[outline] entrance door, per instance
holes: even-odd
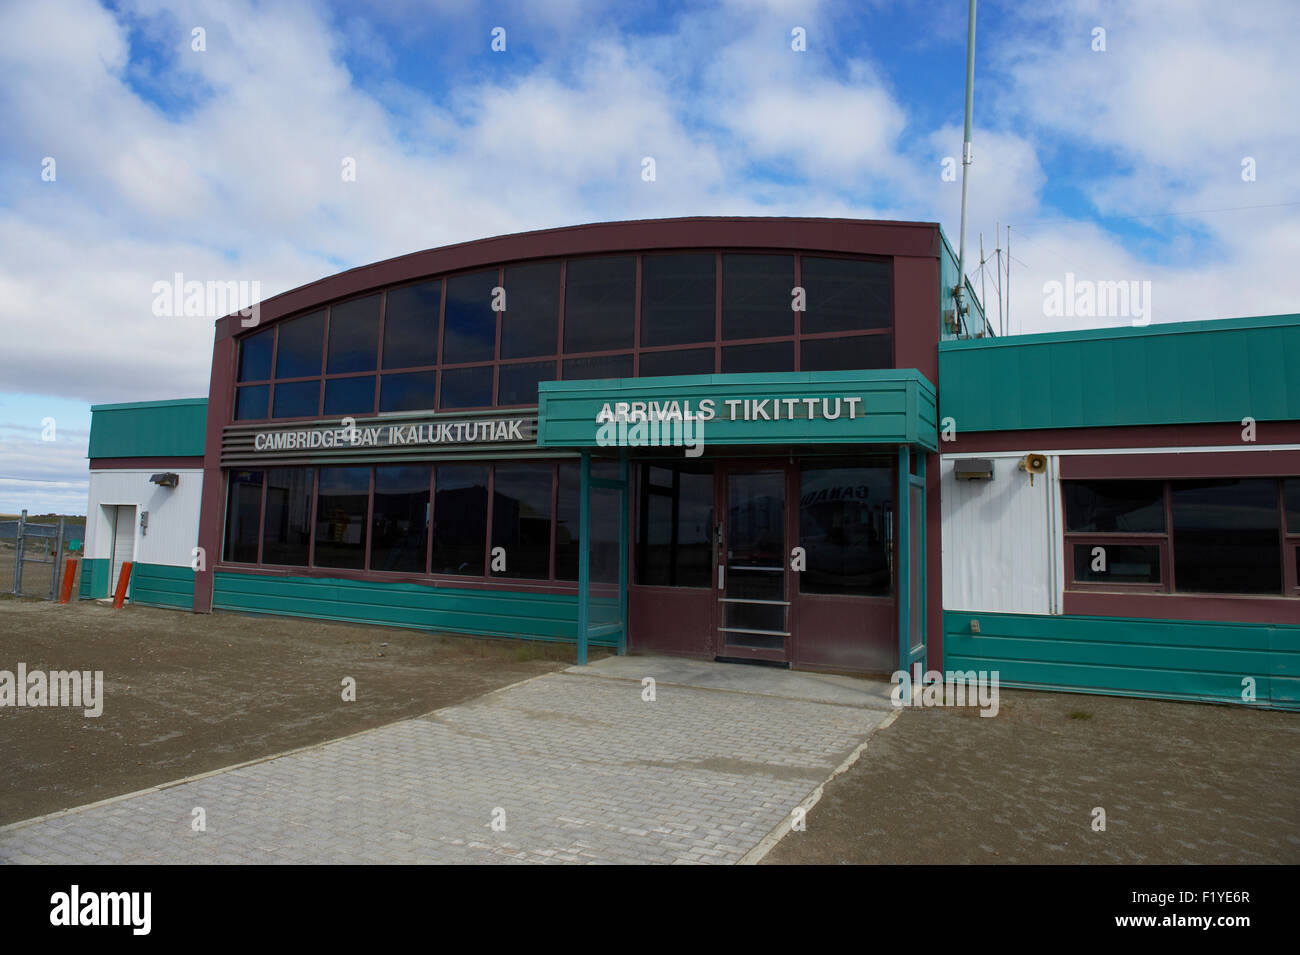
[[[120,505],[115,507],[113,538],[108,586],[108,597],[114,594],[123,563],[133,561],[135,520],[136,509],[134,506]],[[128,584],[128,595],[130,589]]]
[[[720,522],[715,535],[718,650],[719,657],[785,662],[790,660],[790,605],[787,576],[786,511],[786,476],[784,467],[757,467],[734,465],[720,469]]]

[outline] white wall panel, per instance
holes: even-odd
[[[135,558],[136,562],[177,566],[190,566],[192,550],[197,544],[203,474],[201,469],[177,470],[179,481],[176,488],[163,488],[149,482],[150,475],[159,472],[155,470],[93,470],[90,475],[85,554],[87,558],[108,559],[112,545],[112,511],[101,506],[123,504],[137,507]],[[138,524],[138,511],[148,511],[148,529],[142,536]]]
[[[941,481],[943,605],[946,610],[1045,614],[1059,612],[1061,558],[1058,521],[1054,508],[1059,507],[1058,460],[1053,455],[1048,457],[1048,472],[1033,479],[1018,466],[1025,452],[941,456]],[[994,474],[992,480],[955,480],[954,461],[960,457],[992,459]]]

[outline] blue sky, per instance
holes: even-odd
[[[258,282],[263,298],[349,267],[411,251],[501,233],[603,220],[703,214],[846,216],[938,220],[956,244],[961,184],[941,180],[943,158],[960,156],[967,5],[961,2],[598,3],[581,0],[497,4],[412,0],[371,4],[326,2],[17,0],[0,5],[0,334],[0,509],[84,511],[89,405],[206,394],[213,316],[154,316],[152,284],[180,272],[189,280]],[[1043,285],[1064,278],[1151,281],[1154,322],[1294,311],[1300,284],[1293,262],[1300,238],[1300,129],[1300,73],[1294,67],[1300,5],[1282,0],[1004,3],[980,3],[969,243],[993,248],[995,222],[1013,225],[1013,333],[1122,322],[1046,315]],[[40,441],[42,420],[57,420],[57,440]],[[641,180],[643,157],[656,159],[656,181]],[[490,49],[495,27],[506,30],[506,51]],[[794,28],[806,31],[807,51],[790,48]],[[344,158],[356,161],[356,182],[341,180]],[[46,157],[56,160],[54,181],[41,178]],[[193,29],[204,30],[205,50],[193,50]]]

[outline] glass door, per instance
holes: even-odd
[[[786,514],[786,469],[734,467],[721,470],[721,521],[716,533],[719,657],[788,662],[790,641],[790,606],[787,579]]]

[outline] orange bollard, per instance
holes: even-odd
[[[133,566],[133,562],[125,562],[122,566],[112,606],[116,609],[120,609],[123,605],[129,580]]]
[[[66,604],[69,602],[76,573],[77,561],[75,558],[69,558],[66,563],[64,575],[61,585],[59,604]]]

